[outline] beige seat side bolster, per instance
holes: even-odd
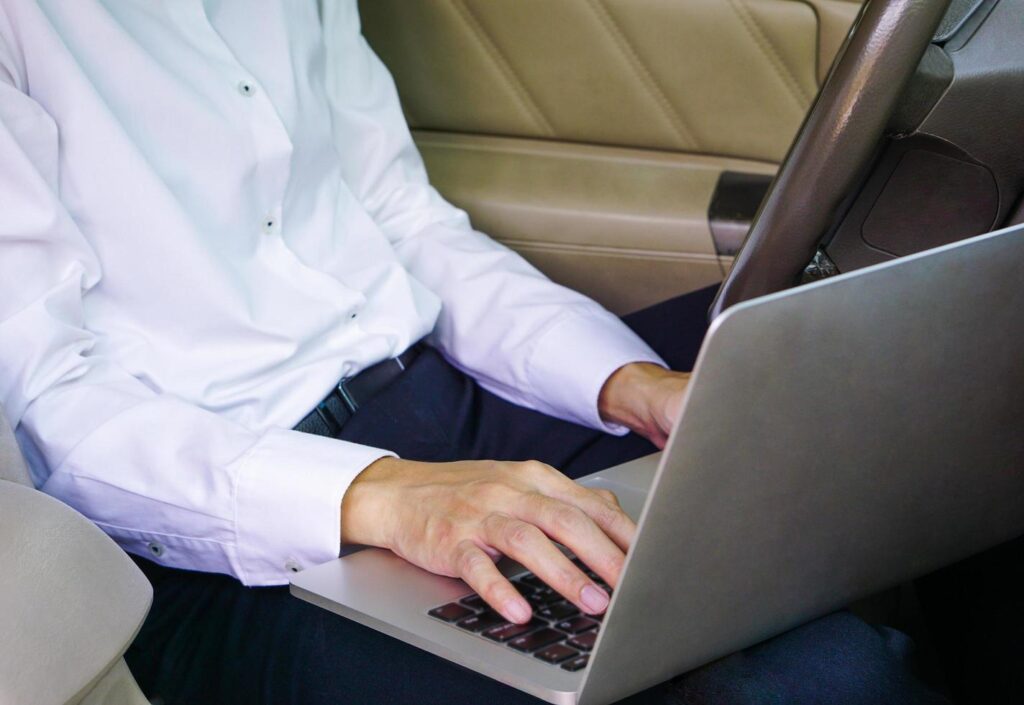
[[[58,705],[77,702],[95,687],[120,660],[142,624],[151,603],[152,589],[144,576],[120,548],[87,519],[60,502],[36,490],[8,481],[0,481],[0,565],[4,566],[0,590],[0,702]]]
[[[149,705],[149,701],[139,688],[123,658],[118,660],[86,694],[76,705]]]

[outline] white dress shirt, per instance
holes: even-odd
[[[660,361],[655,353],[599,305],[546,279],[514,253],[473,230],[465,214],[446,203],[430,186],[405,124],[391,77],[362,38],[354,0],[233,0],[0,0],[0,400],[17,429],[38,487],[83,512],[128,550],[170,566],[232,574],[248,585],[281,584],[292,571],[339,555],[340,501],[353,477],[389,451],[290,431],[341,378],[401,352],[424,336],[457,366],[502,398],[606,431],[597,411],[599,389],[614,370],[630,361]]]

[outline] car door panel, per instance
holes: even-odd
[[[818,77],[819,83],[824,81],[834,59],[849,33],[851,27],[862,7],[862,0],[805,0],[814,10],[817,16],[819,28],[818,55]]]
[[[771,174],[773,166],[762,163],[707,156],[533,140],[421,132],[417,140],[435,183],[452,201],[470,207],[475,226],[500,238],[557,281],[590,293],[615,312],[624,313],[722,280],[724,266],[712,243],[707,216],[708,206],[722,170]]]
[[[708,208],[719,176],[724,170],[770,173],[785,153],[815,93],[822,70],[851,22],[859,4],[842,0],[362,0],[364,34],[394,74],[405,110],[435,185],[452,201],[468,211],[477,227],[518,250],[554,279],[582,290],[621,314],[720,280],[729,261],[718,256],[707,224]]]

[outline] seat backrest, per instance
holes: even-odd
[[[860,1],[822,0],[663,0],[659,2],[548,0],[361,0],[360,8],[365,36],[394,74],[411,126],[422,130],[528,138],[726,156],[780,162],[860,8]]]
[[[0,479],[30,486],[32,485],[26,464],[1,406],[0,408]]]

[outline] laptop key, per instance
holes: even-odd
[[[536,619],[524,624],[520,624],[510,623],[487,629],[481,634],[485,637],[494,641],[505,642],[509,640],[520,636],[540,627],[547,626],[547,623]]]
[[[540,659],[549,663],[556,664],[579,655],[579,652],[562,644],[554,644],[535,653],[534,657]]]
[[[546,588],[530,594],[524,595],[525,599],[535,608],[539,608],[551,603],[565,599],[558,593],[549,588]]]
[[[488,611],[480,614],[468,617],[458,622],[457,626],[465,630],[473,632],[479,632],[501,625],[507,624],[506,620],[497,613]]]
[[[537,611],[538,616],[554,621],[563,620],[580,613],[571,603],[564,602],[553,603],[540,608]]]
[[[433,609],[428,612],[428,615],[447,622],[454,622],[470,615],[474,614],[473,610],[454,602]]]
[[[537,631],[515,638],[508,642],[508,645],[515,650],[523,652],[532,652],[554,643],[562,640],[565,636],[563,633],[549,628],[544,628]]]
[[[573,563],[592,580],[604,589],[608,588],[602,577],[578,558],[574,558]]]
[[[530,604],[535,609],[548,603],[544,600],[544,596],[539,593],[536,592],[532,593],[524,593],[523,596]]]
[[[578,616],[573,618],[560,622],[555,626],[560,630],[570,634],[578,634],[600,626],[597,621],[582,616]]]
[[[585,633],[579,634],[568,640],[567,644],[579,650],[588,652],[592,650],[596,641],[598,635],[598,631],[590,631]]]
[[[585,654],[564,662],[561,666],[561,668],[568,671],[575,672],[585,668],[589,660],[589,654]]]
[[[527,574],[520,577],[515,581],[538,590],[544,589],[548,587],[540,578],[532,574]]]
[[[475,594],[463,598],[459,600],[461,604],[475,610],[485,610],[490,608],[481,596]]]

